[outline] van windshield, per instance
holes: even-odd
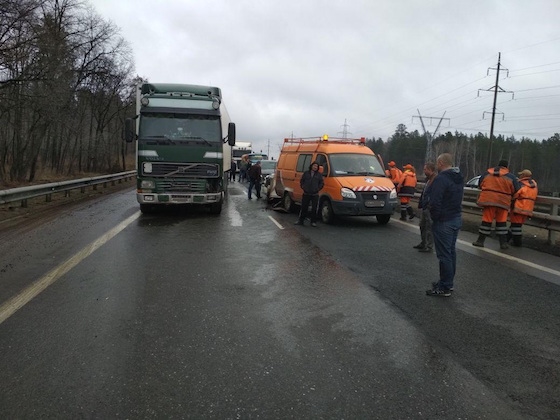
[[[385,172],[378,161],[375,156],[362,154],[332,154],[329,156],[331,168],[331,173],[335,176],[369,175],[376,176],[385,176]]]

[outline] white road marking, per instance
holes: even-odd
[[[0,325],[17,311],[68,272],[82,261],[123,230],[140,216],[141,212],[137,212],[91,243],[78,252],[66,261],[52,270],[44,276],[30,285],[20,293],[10,299],[0,306]]]
[[[555,270],[541,265],[536,264],[526,260],[521,259],[517,257],[506,254],[502,251],[499,252],[485,247],[476,247],[472,245],[472,243],[464,240],[458,239],[457,242],[463,245],[467,245],[474,249],[488,253],[516,263],[524,265],[535,269],[555,275],[560,277],[560,271]]]
[[[283,226],[276,221],[273,217],[269,215],[270,216],[268,216],[273,223],[280,229],[283,230],[284,228]]]

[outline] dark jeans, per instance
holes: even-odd
[[[251,199],[252,191],[253,187],[255,188],[256,192],[257,198],[261,198],[261,185],[260,180],[254,180],[250,178],[249,180],[248,193],[248,198]]]
[[[438,285],[439,289],[449,289],[453,288],[453,283],[456,270],[456,243],[458,234],[462,225],[461,217],[446,221],[433,221],[432,228],[433,239],[437,256],[439,263],[440,279]]]
[[[303,194],[300,212],[299,217],[299,221],[303,223],[305,219],[308,215],[308,209],[310,202],[312,206],[312,210],[309,216],[311,223],[316,222],[317,216],[317,210],[319,195],[315,195]]]

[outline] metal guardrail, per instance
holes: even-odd
[[[21,207],[27,207],[27,200],[45,195],[47,203],[51,201],[53,193],[64,192],[67,196],[70,190],[80,189],[83,194],[87,186],[93,186],[94,190],[98,185],[103,184],[105,187],[109,182],[114,186],[116,182],[120,183],[124,180],[128,180],[136,176],[136,170],[94,177],[37,185],[4,190],[0,190],[0,204],[6,204],[18,201],[21,201]]]
[[[560,238],[560,197],[554,197],[542,196],[538,195],[536,201],[534,215],[527,219],[525,224],[531,226],[548,230],[548,244],[555,244]],[[462,205],[463,211],[472,214],[482,215],[482,209],[476,203],[481,190],[471,188],[465,188]],[[417,183],[417,197],[419,197],[425,183]]]

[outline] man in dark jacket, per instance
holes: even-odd
[[[307,216],[309,204],[311,203],[312,207],[310,218],[311,222],[311,226],[316,227],[317,208],[319,195],[318,196],[319,191],[324,187],[324,182],[322,174],[318,171],[319,167],[318,162],[313,162],[310,166],[308,171],[304,172],[300,181],[300,185],[303,190],[303,194],[300,212],[298,220],[295,224],[298,225],[303,225],[304,221]]]
[[[432,231],[433,239],[439,264],[439,281],[432,283],[432,289],[426,291],[426,295],[447,297],[451,296],[456,268],[456,240],[462,224],[461,220],[463,192],[463,177],[459,169],[453,166],[452,155],[445,153],[437,157],[437,166],[439,173],[434,179],[430,188],[430,213],[432,220]]]
[[[252,190],[254,186],[256,191],[257,199],[261,199],[261,177],[262,173],[260,160],[258,161],[250,167],[247,174],[249,178],[248,195],[248,199],[251,200]]]

